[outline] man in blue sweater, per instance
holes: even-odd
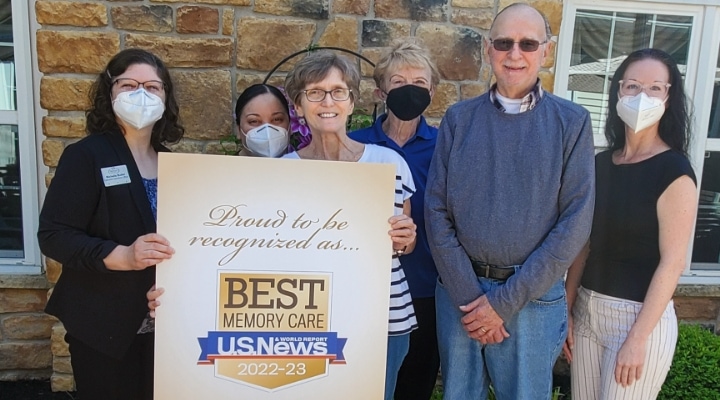
[[[589,113],[582,107],[543,91],[537,75],[549,51],[550,29],[546,19],[537,9],[525,4],[513,4],[501,11],[494,20],[485,47],[496,81],[488,93],[456,104],[448,109],[440,127],[436,150],[431,164],[426,192],[426,225],[430,247],[441,278],[436,290],[437,321],[445,400],[485,399],[491,382],[498,399],[525,400],[549,399],[552,388],[552,368],[567,335],[567,308],[563,283],[564,274],[589,237],[594,203],[594,154]]]

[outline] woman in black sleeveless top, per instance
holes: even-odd
[[[596,201],[593,226],[590,241],[568,272],[566,286],[568,298],[570,331],[564,351],[572,366],[572,397],[582,399],[655,399],[669,370],[677,339],[677,320],[673,309],[672,297],[680,275],[684,269],[697,208],[695,175],[687,157],[689,121],[682,77],[674,60],[665,52],[654,49],[643,49],[630,54],[617,70],[612,81],[605,134],[610,148],[596,156]]]

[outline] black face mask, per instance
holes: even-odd
[[[405,121],[409,121],[414,119],[421,115],[429,105],[431,101],[430,93],[428,89],[414,85],[406,85],[390,90],[387,94],[386,104],[392,113],[401,120]]]

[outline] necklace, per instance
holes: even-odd
[[[358,162],[364,153],[365,145],[353,141],[349,141],[351,142],[339,144],[336,152],[331,152],[330,155],[336,155],[337,158],[329,158],[325,152],[323,146],[309,146],[305,148],[306,152],[300,153],[301,158],[315,160],[341,161],[348,162]],[[356,147],[355,151],[350,147]]]

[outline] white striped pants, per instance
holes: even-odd
[[[648,338],[647,350],[641,378],[625,388],[616,382],[614,373],[617,355],[640,311],[643,303],[608,296],[580,287],[577,298],[573,307],[574,336],[573,360],[571,368],[572,400],[628,400],[655,399],[659,392],[670,368],[678,335],[677,321],[672,300],[670,301],[660,320]]]

